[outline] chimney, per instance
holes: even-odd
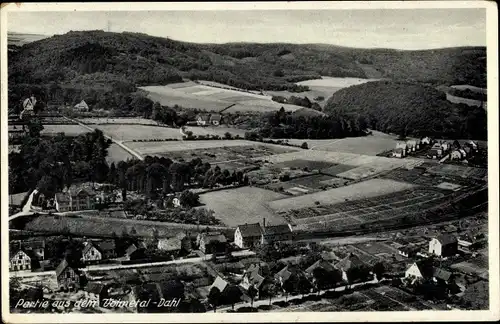
[[[267,219],[263,218],[263,227],[266,227],[266,220]]]

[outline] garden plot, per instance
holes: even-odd
[[[285,219],[280,216],[275,214],[267,207],[267,203],[270,201],[286,197],[286,196],[275,192],[255,187],[241,187],[241,188],[216,191],[211,192],[200,195],[200,202],[205,204],[205,208],[211,209],[215,212],[214,216],[219,219],[225,224],[230,227],[235,227],[242,224],[251,223],[262,222],[265,217],[266,223],[275,225],[286,223]]]
[[[90,132],[90,130],[86,128],[79,125],[43,125],[44,129],[41,131],[41,135],[56,135],[59,133],[63,133],[68,136],[76,136]]]
[[[149,125],[131,125],[118,124],[114,125],[100,125],[94,126],[103,131],[103,133],[117,140],[126,141],[140,140],[159,139],[181,139],[182,135],[179,129]]]
[[[277,200],[269,203],[270,208],[276,211],[282,211],[315,206],[319,201],[319,204],[332,204],[344,202],[347,200],[357,200],[377,196],[409,189],[414,187],[413,185],[397,181],[382,179],[372,179],[370,180],[342,187],[297,197]]]
[[[457,165],[447,164],[440,164],[432,167],[427,170],[429,173],[448,176],[452,176],[466,178],[470,178],[480,180],[484,180],[487,175],[487,169],[471,167]]]
[[[309,170],[321,170],[326,169],[334,165],[334,164],[328,162],[320,161],[314,161],[308,160],[298,159],[296,160],[290,160],[275,164],[276,167],[282,168],[299,169],[303,169],[307,168]]]

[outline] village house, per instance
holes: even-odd
[[[32,259],[29,252],[22,249],[9,249],[10,255],[10,262],[9,267],[10,271],[29,270],[31,270],[31,267]]]
[[[408,148],[413,152],[420,149],[420,140],[415,139],[407,141]]]
[[[405,155],[405,151],[401,148],[396,148],[392,153],[392,157],[401,158],[403,158]]]
[[[84,111],[89,111],[89,107],[85,101],[83,99],[82,101],[74,106],[75,110]]]
[[[368,265],[364,262],[357,256],[351,253],[349,255],[344,258],[334,265],[334,267],[342,272],[342,278],[345,282],[349,282],[348,278],[347,273],[351,268],[358,267],[363,267]]]
[[[225,280],[219,276],[218,275],[210,287],[209,291],[213,288],[215,287],[216,288],[220,291],[221,294],[224,293],[224,292],[229,285],[229,283]]]
[[[403,157],[404,155],[405,157],[408,152],[408,144],[405,142],[397,142],[396,145],[396,149],[402,149],[403,153]]]
[[[460,160],[462,159],[462,155],[459,150],[455,150],[450,153],[450,159],[453,160]]]
[[[215,126],[219,126],[221,123],[222,119],[222,115],[220,114],[212,114],[210,117],[210,123]]]
[[[429,153],[429,156],[434,159],[439,158],[441,158],[443,155],[443,149],[440,143],[435,143],[432,147]]]
[[[481,243],[482,243],[487,241],[486,237],[484,233],[478,233],[466,232],[458,237],[457,242],[458,240],[458,250],[465,252],[471,252],[481,245]]]
[[[467,157],[467,153],[465,149],[461,148],[460,147],[459,151],[461,155],[461,158],[464,159]]]
[[[304,275],[297,265],[287,265],[281,270],[277,273],[274,276],[275,281],[277,281],[281,287],[289,280],[293,277],[298,278],[302,277]]]
[[[234,243],[239,247],[243,249],[256,247],[262,244],[264,239],[262,229],[259,223],[255,223],[251,224],[246,224],[238,226],[234,234]]]
[[[446,257],[453,256],[457,253],[458,249],[458,242],[455,236],[449,235],[441,235],[431,239],[429,243],[429,253],[442,257]]]
[[[431,145],[432,143],[432,139],[429,137],[425,137],[421,139],[421,144],[424,145]]]
[[[102,240],[104,241],[94,242],[97,246],[97,247],[101,254],[103,260],[115,258],[116,256],[116,248],[114,240]]]
[[[433,278],[432,278],[435,283],[438,283],[443,285],[447,285],[451,283],[452,278],[453,274],[450,272],[441,268],[437,268],[436,266],[433,271]]]
[[[103,259],[102,254],[98,247],[91,241],[88,241],[84,242],[84,247],[82,251],[82,261],[86,263],[88,263],[102,260]]]
[[[293,238],[292,228],[290,224],[285,224],[270,226],[265,226],[265,222],[264,220],[263,235],[263,244],[271,244],[275,242],[284,242],[291,243]]]
[[[320,259],[310,266],[305,270],[306,275],[311,276],[313,276],[314,270],[318,268],[321,268],[327,271],[328,272],[332,272],[336,270],[334,266],[329,262],[322,259]]]
[[[267,265],[257,264],[252,264],[244,271],[242,279],[240,285],[246,292],[252,286],[257,289],[257,294],[255,298],[258,299],[262,291],[266,277],[269,273],[269,269],[268,269]]]
[[[18,250],[22,249],[30,255],[34,256],[36,259],[41,261],[45,259],[45,241],[43,240],[24,240],[20,241],[13,241],[10,245],[10,249],[14,250]]]
[[[147,248],[145,244],[141,241],[136,244],[133,243],[126,249],[125,254],[125,258],[129,260],[133,260],[138,259],[144,257],[144,253]]]
[[[225,251],[225,247],[227,240],[223,234],[219,232],[205,232],[198,234],[197,239],[196,239],[199,250],[205,254],[221,253]]]
[[[55,207],[58,212],[74,211],[85,210],[91,210],[95,208],[97,193],[93,190],[89,188],[80,188],[75,191],[67,190],[66,192],[56,193],[55,198]]]
[[[87,292],[87,296],[90,300],[95,301],[97,302],[100,307],[103,307],[104,303],[104,299],[109,298],[109,294],[108,292],[109,288],[109,284],[98,282],[93,282],[91,281],[86,285],[85,290]]]
[[[196,122],[198,126],[205,126],[209,124],[210,122],[210,114],[202,113],[204,114],[198,114],[196,117]]]
[[[432,278],[434,270],[432,265],[432,261],[428,259],[426,259],[415,262],[409,266],[405,272],[405,278],[409,279],[412,282]]]
[[[56,269],[56,276],[58,285],[60,289],[64,291],[76,289],[77,291],[80,287],[80,278],[78,269],[71,267],[68,263],[66,259],[63,259]]]
[[[412,258],[416,256],[420,249],[416,246],[412,245],[406,245],[408,246],[404,246],[398,249],[398,254],[407,258]]]

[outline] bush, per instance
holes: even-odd
[[[303,142],[301,146],[302,149],[308,149],[308,145],[307,142]]]

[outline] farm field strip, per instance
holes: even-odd
[[[150,125],[135,125],[117,124],[113,125],[107,124],[102,124],[98,125],[92,125],[96,128],[101,130],[105,134],[117,140],[120,140],[125,142],[129,141],[145,139],[161,139],[172,138],[181,139],[182,137],[179,129]]]
[[[79,125],[72,124],[64,125],[57,125],[53,124],[55,125],[43,125],[44,129],[41,132],[42,135],[55,135],[59,133],[64,133],[69,136],[75,136],[83,134],[90,132],[91,131]]]
[[[334,204],[343,202],[347,199],[354,200],[368,198],[394,192],[406,190],[414,187],[414,185],[391,180],[387,181],[384,179],[371,179],[366,181],[353,184],[342,187],[336,188],[301,196],[273,201],[269,205],[272,209],[277,211],[284,210],[296,209],[315,206],[315,202],[318,201],[322,203]]]
[[[150,125],[154,126],[159,123],[151,119],[141,118],[136,117],[116,118],[110,117],[112,118],[102,117],[92,117],[88,118],[77,118],[78,121],[87,124],[133,124]]]

